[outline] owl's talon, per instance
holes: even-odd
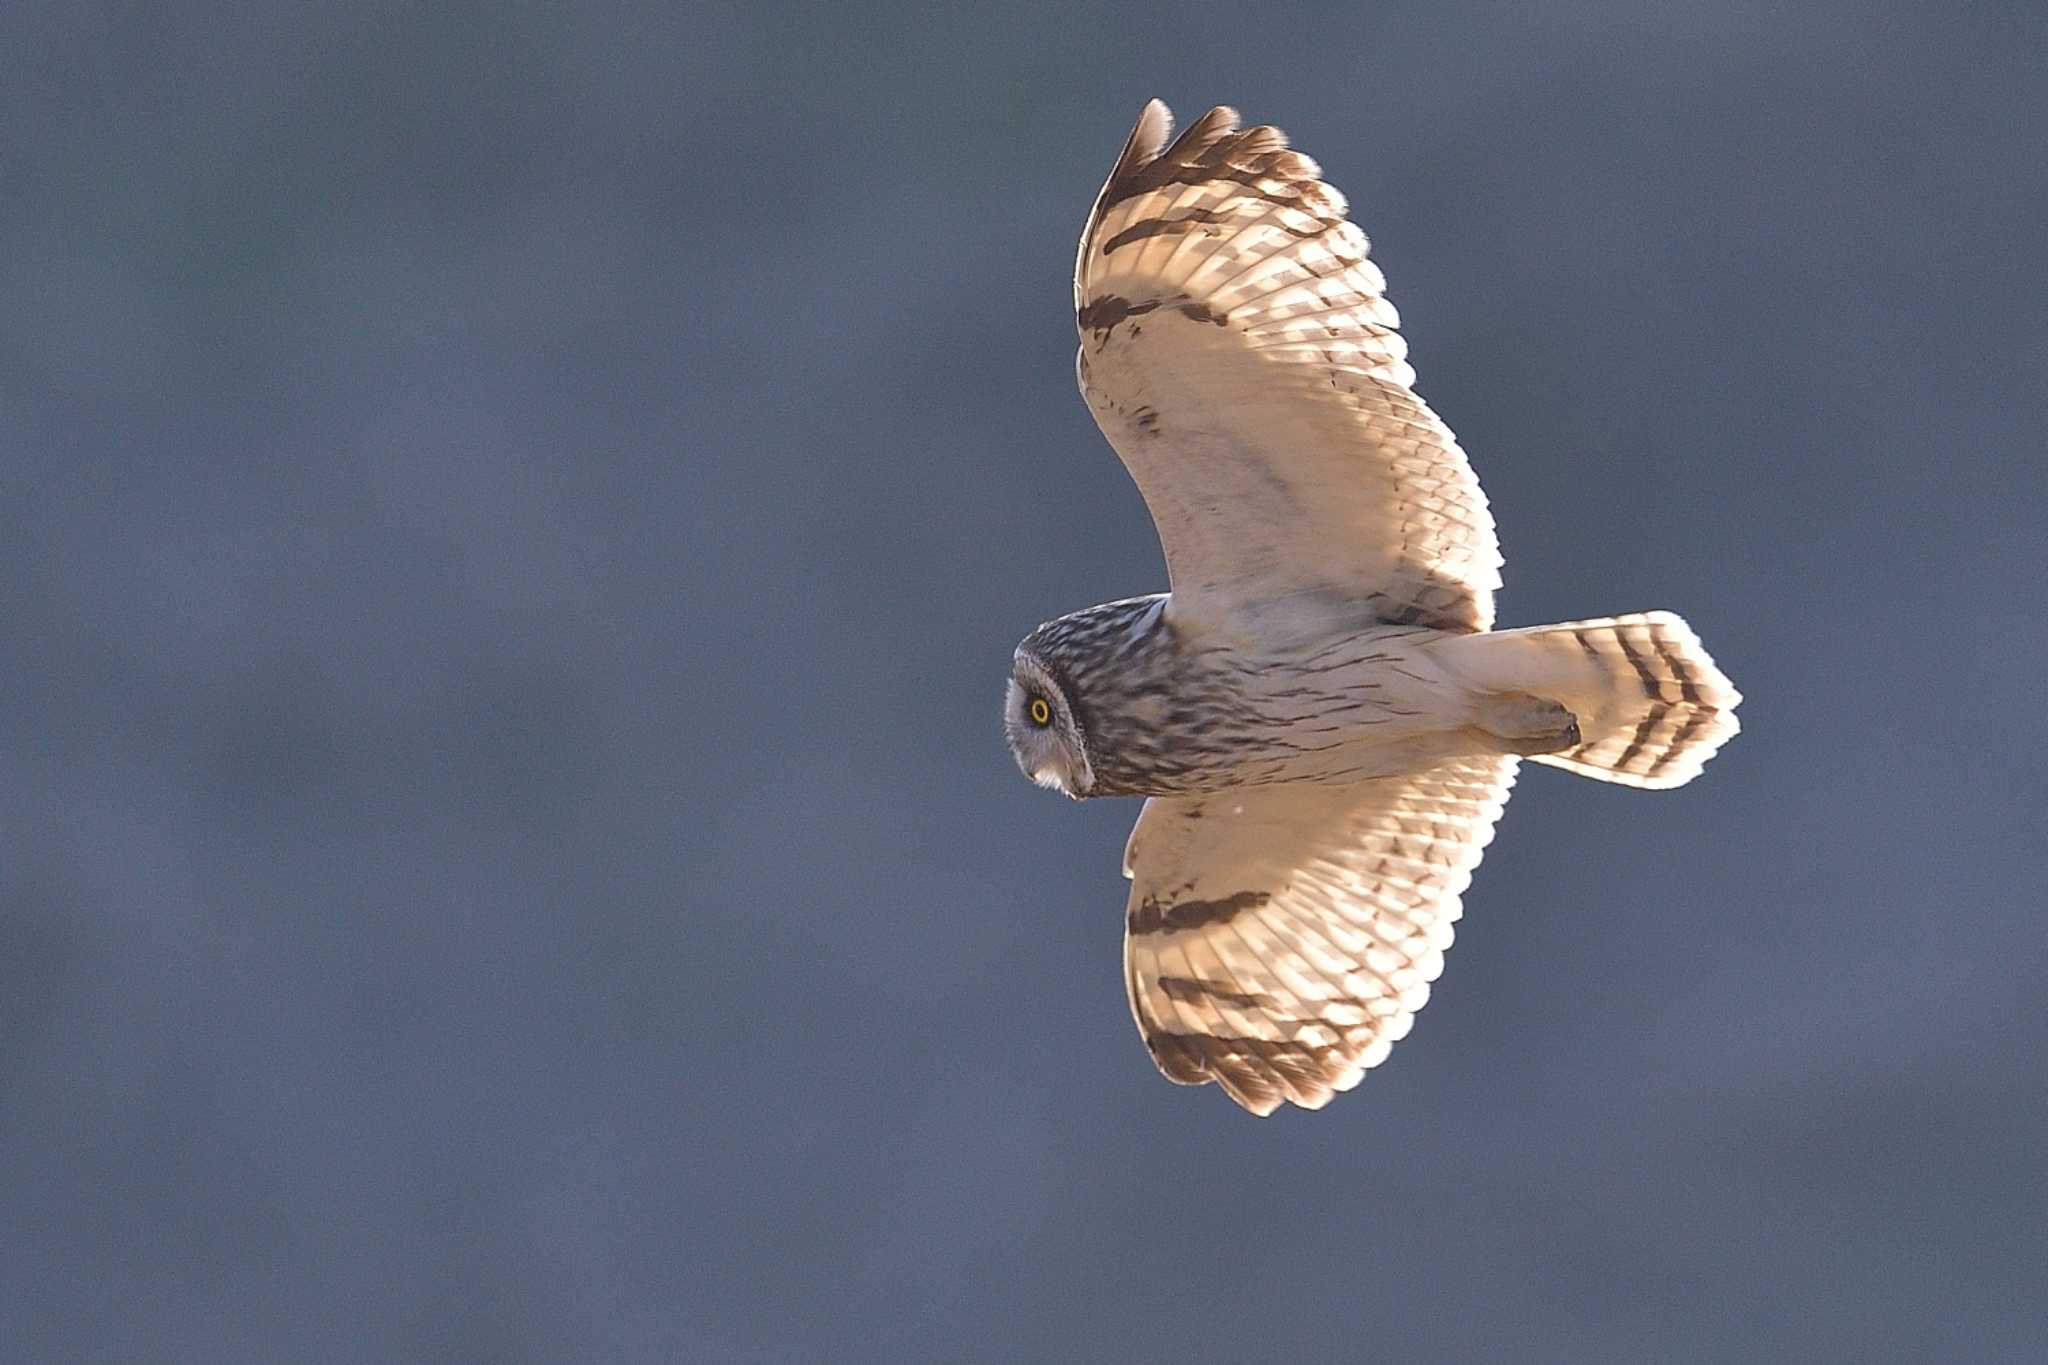
[[[1576,716],[1559,702],[1517,693],[1490,695],[1478,708],[1481,728],[1500,743],[1503,752],[1529,756],[1562,752],[1581,744],[1581,730]]]

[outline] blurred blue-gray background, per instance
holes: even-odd
[[[21,4],[0,25],[0,1337],[7,1360],[2028,1361],[2046,1354],[2044,766],[2048,19],[2036,4],[898,7]],[[1430,1010],[1387,1065],[1326,1112],[1260,1122],[1154,1074],[1121,998],[1119,855],[1133,803],[1068,804],[1023,782],[1001,746],[998,706],[1012,643],[1045,616],[1165,585],[1145,510],[1073,392],[1068,272],[1082,214],[1145,97],[1282,124],[1349,195],[1405,314],[1421,388],[1471,450],[1502,522],[1505,625],[1660,606],[1686,614],[1746,694],[1745,732],[1693,787],[1655,796],[1525,769]]]

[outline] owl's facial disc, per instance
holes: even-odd
[[[1065,695],[1044,668],[1028,656],[1020,653],[1007,688],[1005,723],[1006,738],[1021,772],[1039,785],[1056,789],[1076,799],[1087,795],[1094,781],[1084,741]]]

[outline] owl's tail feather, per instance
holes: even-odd
[[[1531,755],[1535,760],[1599,780],[1652,789],[1675,788],[1693,779],[1720,746],[1739,731],[1735,710],[1742,698],[1681,618],[1665,611],[1455,637],[1438,646],[1448,662],[1470,682],[1492,694],[1516,694],[1555,701],[1570,710],[1579,727],[1578,743],[1558,751]]]

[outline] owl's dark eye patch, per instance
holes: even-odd
[[[1043,696],[1031,696],[1028,702],[1027,713],[1033,725],[1043,728],[1049,725],[1052,717],[1051,707]]]

